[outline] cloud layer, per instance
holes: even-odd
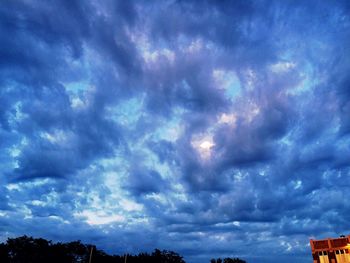
[[[309,237],[321,238],[349,232],[350,208],[348,200],[350,156],[350,4],[346,1],[164,1],[55,1],[43,2],[29,1],[6,1],[0,5],[0,232],[3,238],[25,234],[60,240],[82,239],[114,253],[149,251],[156,247],[174,250],[184,255],[187,262],[208,262],[211,257],[238,256],[252,262],[310,262]]]

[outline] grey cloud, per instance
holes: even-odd
[[[38,235],[59,240],[79,239],[97,242],[110,251],[116,252],[152,250],[156,245],[182,252],[190,262],[203,262],[212,257],[237,253],[252,261],[271,262],[266,250],[286,261],[293,256],[302,262],[307,262],[307,239],[314,235],[335,235],[343,232],[350,215],[346,198],[349,186],[349,77],[349,4],[345,1],[284,1],[272,1],[267,5],[265,1],[208,1],[199,2],[193,1],[142,2],[138,1],[108,1],[103,3],[70,1],[44,3],[7,1],[0,9],[0,148],[0,180],[4,187],[0,188],[0,208],[7,215],[0,217],[1,233]],[[138,204],[124,215],[140,223],[122,222],[93,226],[76,216],[98,199],[105,205],[113,203],[112,214],[120,196]],[[228,97],[223,88],[219,88],[213,76],[214,70],[222,70],[238,78],[239,86],[236,96]],[[202,157],[191,141],[203,134],[211,134],[214,143],[209,160]],[[135,116],[126,109],[126,121],[116,118],[126,107],[123,102],[132,98],[143,99]],[[220,123],[220,115],[235,113],[235,120],[231,123]],[[170,123],[176,134],[174,138],[160,129]],[[256,246],[256,257],[248,253],[251,245]],[[284,241],[276,245],[275,239]],[[288,251],[288,241],[293,249]]]
[[[158,193],[166,190],[167,186],[166,187],[166,182],[157,171],[152,170],[148,170],[143,167],[136,167],[132,168],[128,177],[129,181],[125,187],[136,196],[153,193]]]

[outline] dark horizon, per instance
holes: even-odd
[[[237,256],[250,262],[265,263],[307,263],[311,261],[310,240],[349,234],[350,206],[348,199],[350,184],[350,3],[346,0],[246,0],[198,1],[188,0],[142,1],[136,0],[76,1],[3,0],[0,7],[0,240],[25,235],[65,242],[79,239],[86,243],[92,243],[111,254],[136,253],[157,248],[175,251],[183,255],[187,263],[207,262],[212,258]]]
[[[151,252],[141,252],[137,254],[133,254],[125,253],[121,255],[109,254],[95,246],[94,244],[85,244],[78,240],[64,243],[60,242],[55,242],[41,238],[35,238],[24,235],[16,238],[8,238],[5,243],[0,243],[0,262],[5,263],[62,263],[91,262],[104,263],[186,263],[181,255],[173,251],[165,250],[160,250],[156,248]],[[234,258],[211,258],[209,263],[247,263],[243,260],[236,257]]]

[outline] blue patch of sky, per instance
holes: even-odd
[[[139,119],[143,113],[144,97],[145,96],[141,95],[124,101],[122,101],[117,105],[115,107],[111,107],[107,109],[107,113],[111,115],[108,117],[114,120],[118,123],[125,126],[130,127],[135,127],[136,124]]]
[[[311,63],[306,63],[300,68],[299,72],[301,79],[300,83],[294,89],[288,90],[288,93],[292,95],[297,95],[306,93],[311,91],[319,84],[319,80],[317,76],[316,75],[314,68]]]
[[[216,86],[217,84],[217,88],[223,91],[226,98],[232,101],[238,96],[241,94],[241,84],[239,79],[235,71],[231,70],[221,69],[214,69],[213,74],[213,79]]]
[[[178,115],[177,117],[173,117],[170,121],[164,121],[159,128],[156,129],[151,138],[156,141],[159,140],[164,140],[173,142],[177,140],[181,134],[182,130],[181,123],[181,119]]]
[[[236,97],[240,95],[241,91],[241,85],[239,80],[236,75],[237,74],[231,74],[228,78],[228,85],[225,91],[225,96],[231,100],[235,99]]]
[[[64,85],[67,92],[71,95],[78,95],[84,92],[88,89],[90,85],[89,81],[79,81],[75,82],[71,82]]]

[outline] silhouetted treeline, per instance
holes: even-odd
[[[223,259],[219,258],[217,259],[212,259],[211,258],[210,263],[245,263],[247,262],[238,258],[225,258]]]
[[[96,248],[96,246],[84,244],[79,241],[77,241],[66,243],[54,243],[41,238],[34,238],[26,236],[15,238],[11,238],[7,239],[6,243],[0,243],[0,262],[3,263],[88,263],[89,261],[91,250],[92,249],[92,254],[91,263],[124,263],[126,258],[126,263],[185,263],[182,256],[172,251],[155,249],[151,254],[147,253],[141,253],[137,255],[110,255]],[[218,259],[212,259],[210,263],[246,263],[242,260],[238,259],[225,258],[224,260]]]
[[[93,250],[91,263],[125,263],[125,255],[120,256],[116,255],[109,255],[101,250],[97,249],[94,245],[87,245],[77,241],[66,243],[54,243],[41,238],[35,238],[24,236],[16,238],[9,238],[6,243],[0,243],[0,262],[3,263],[88,263],[92,247]],[[137,255],[126,255],[128,263],[186,263],[181,256],[175,252],[155,249],[153,253],[141,253]]]

